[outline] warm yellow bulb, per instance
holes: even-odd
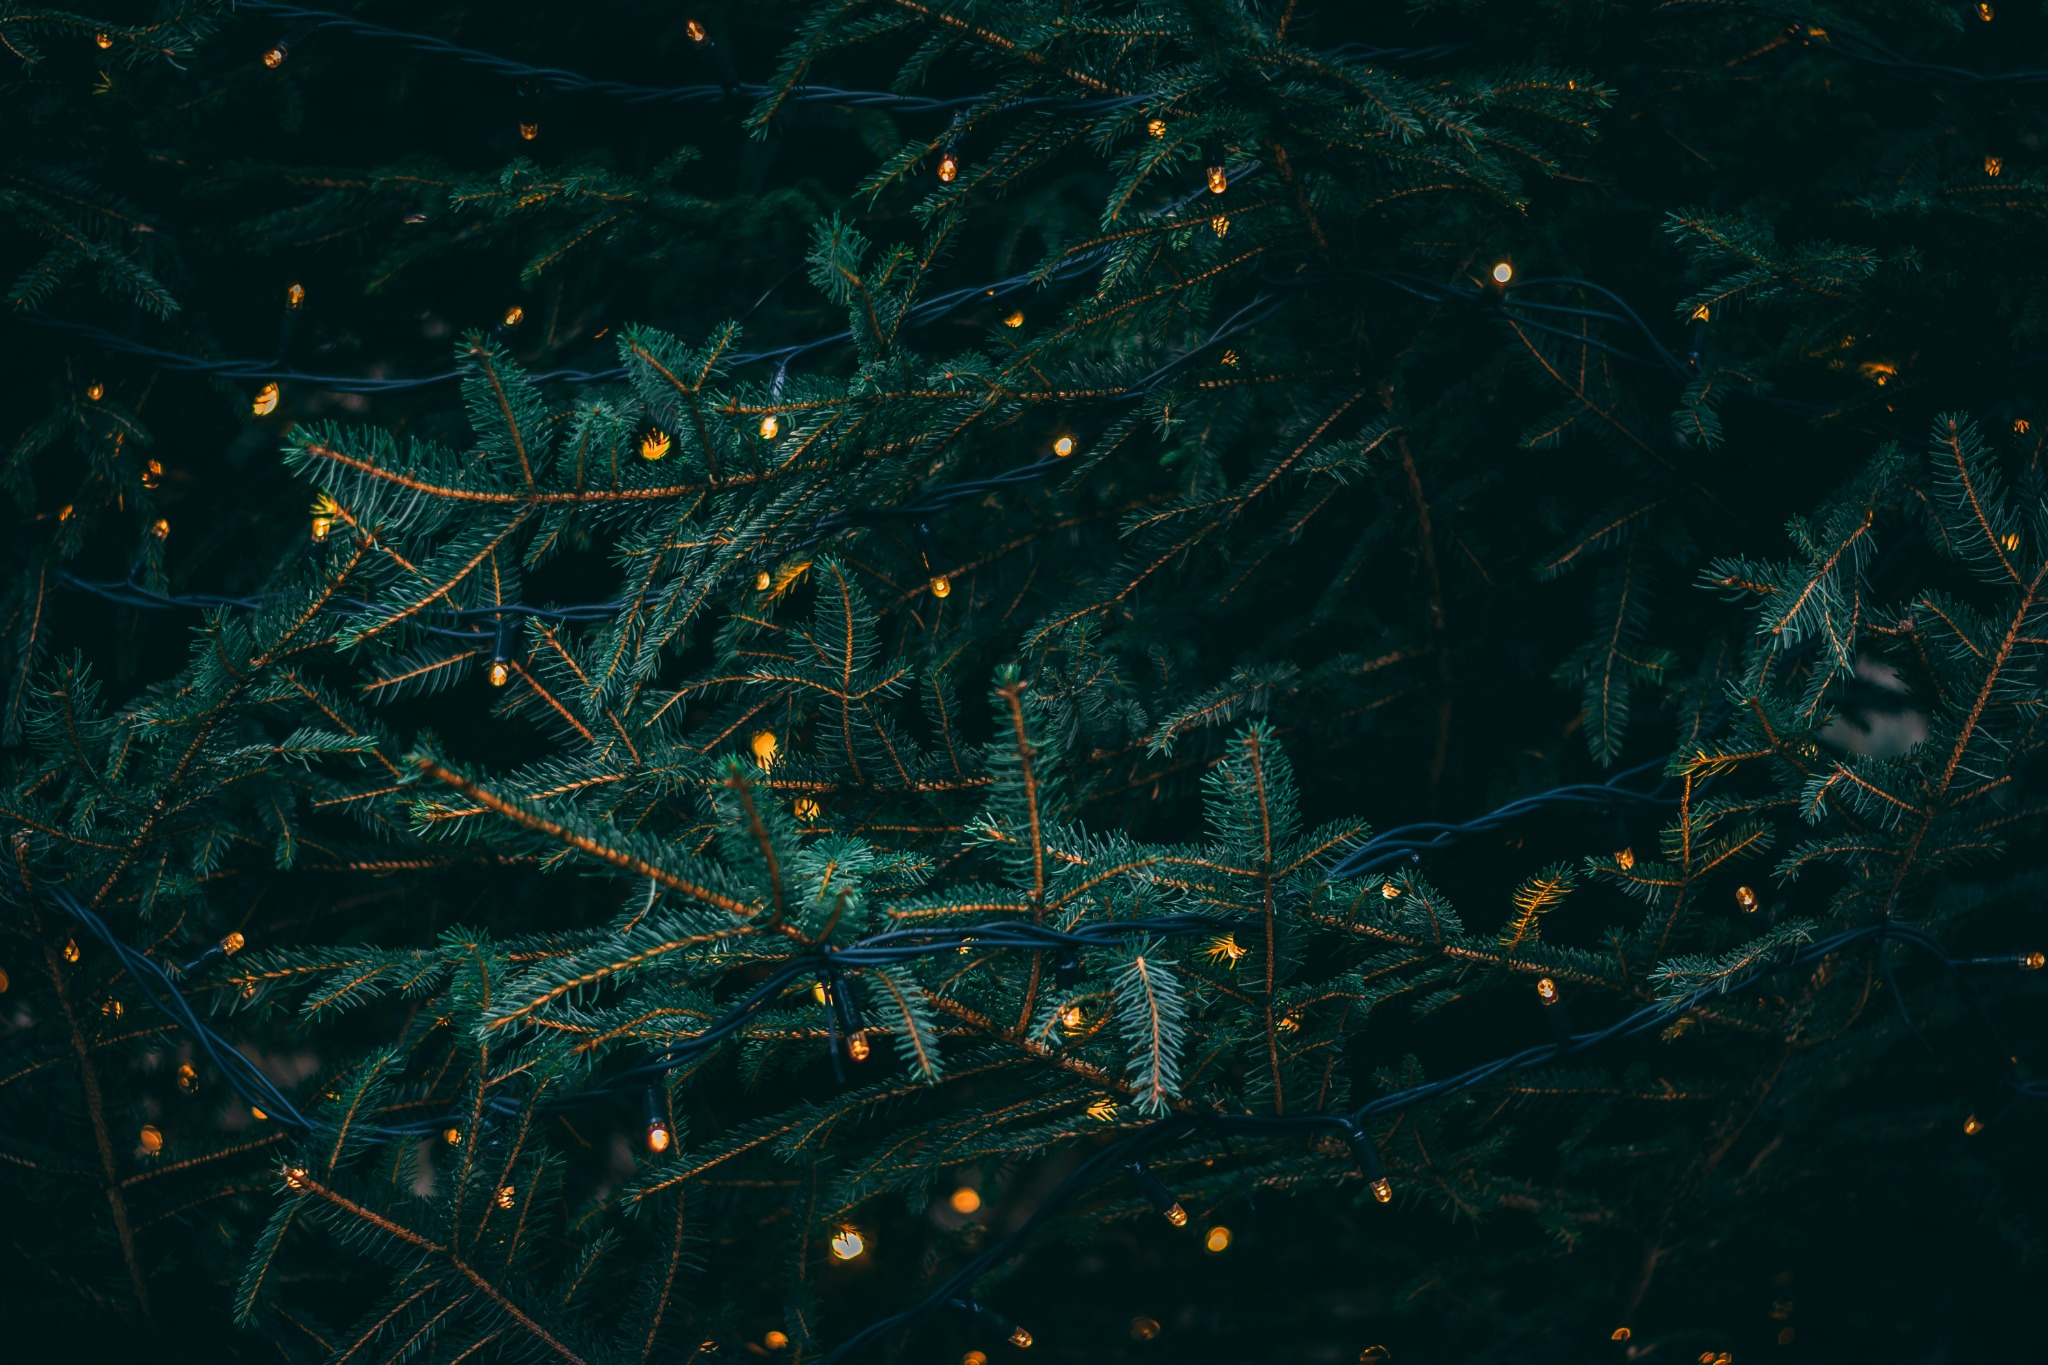
[[[290,1166],[285,1169],[284,1177],[288,1187],[294,1190],[302,1190],[306,1188],[309,1180],[307,1169],[302,1166]]]
[[[1219,1254],[1227,1250],[1232,1242],[1232,1235],[1229,1229],[1223,1225],[1210,1228],[1204,1237],[1204,1247],[1209,1253]]]
[[[2002,173],[2002,158],[1995,155],[1987,155],[1984,160],[1984,171],[1988,177],[1996,178]]]
[[[1546,1005],[1554,1003],[1559,999],[1559,991],[1554,981],[1546,976],[1539,978],[1536,984],[1536,990],[1540,1000]]]
[[[1227,169],[1221,165],[1212,165],[1207,170],[1207,188],[1214,194],[1224,194],[1228,188],[1229,184]]]
[[[88,399],[95,402],[101,401],[105,394],[105,387],[103,383],[96,381],[89,385],[86,391]]]
[[[821,808],[818,802],[810,797],[801,797],[796,800],[793,807],[793,812],[796,818],[802,821],[808,822],[817,820],[821,813]]]
[[[671,448],[671,438],[663,431],[656,429],[644,434],[639,443],[638,450],[641,458],[651,462],[658,461],[666,457]]]
[[[960,1365],[987,1365],[988,1359],[985,1353],[977,1350],[970,1350],[963,1354]]]
[[[306,291],[302,285],[295,282],[288,287],[286,297],[288,307],[294,309],[302,307],[306,297]]]
[[[778,1330],[771,1330],[764,1335],[763,1343],[770,1350],[781,1350],[787,1347],[789,1339],[786,1334]]]
[[[1004,325],[1011,328],[1021,328],[1025,320],[1025,314],[1019,309],[1004,318]]]
[[[218,945],[225,954],[231,956],[241,950],[245,945],[246,941],[244,936],[238,931],[231,931],[220,940]]]
[[[449,1146],[459,1146],[462,1140],[462,1134],[458,1128],[451,1127],[443,1131],[442,1138]]]
[[[1513,275],[1513,267],[1509,262],[1503,261],[1496,264],[1492,269],[1491,276],[1496,283],[1504,285],[1510,281]]]
[[[142,1149],[147,1155],[156,1155],[161,1151],[164,1141],[161,1131],[153,1125],[144,1124],[139,1131],[139,1142]]]
[[[170,525],[167,519],[159,518],[153,523],[152,532],[157,539],[162,540],[167,538],[170,531]]]
[[[1394,881],[1390,880],[1382,884],[1382,894],[1385,899],[1390,900],[1397,899],[1403,894],[1401,889]]]
[[[101,1010],[103,1015],[118,1019],[125,1013],[125,1007],[119,999],[110,999],[102,1003]]]
[[[847,1040],[847,1049],[849,1057],[856,1062],[864,1062],[871,1054],[871,1047],[864,1033],[856,1033]]]
[[[1007,1338],[1011,1344],[1021,1349],[1029,1348],[1033,1343],[1033,1335],[1020,1325],[1012,1329]]]
[[[1148,121],[1147,130],[1150,136],[1156,139],[1164,137],[1167,129],[1166,121],[1158,117]]]
[[[959,168],[957,158],[950,153],[946,153],[940,160],[937,171],[938,177],[942,183],[951,183],[956,179]]]
[[[76,963],[81,959],[81,952],[75,940],[71,939],[66,942],[62,955],[67,962]]]
[[[1156,1339],[1161,1333],[1161,1324],[1156,1320],[1149,1317],[1141,1316],[1133,1319],[1130,1324],[1129,1333],[1133,1340],[1142,1341],[1150,1341]]]
[[[1061,1013],[1061,1025],[1068,1030],[1077,1032],[1084,1028],[1086,1021],[1085,1012],[1079,1005],[1069,1007]]]
[[[1735,899],[1740,909],[1746,912],[1753,912],[1758,908],[1759,902],[1757,894],[1751,887],[1744,885],[1737,888],[1735,892]]]
[[[268,68],[275,69],[281,66],[287,57],[287,49],[284,44],[279,44],[266,51],[262,57],[263,64]]]
[[[1977,1115],[1971,1114],[1966,1119],[1962,1129],[1966,1135],[1975,1136],[1984,1130],[1985,1124]]]
[[[251,1106],[251,1115],[257,1121],[267,1121],[268,1115],[259,1107]]]
[[[268,415],[277,409],[279,398],[279,385],[273,382],[263,386],[252,401],[252,412],[258,416]]]
[[[1610,1340],[1624,1342],[1629,1340],[1632,1334],[1630,1329],[1625,1325],[1617,1328],[1611,1333]]]
[[[666,1151],[671,1144],[671,1136],[666,1126],[658,1121],[649,1126],[646,1141],[649,1152],[658,1153]]]
[[[1977,8],[1979,16],[1982,21],[1989,22],[1995,18],[1995,12],[1993,6],[1989,3],[1980,3]]]
[[[1230,219],[1225,215],[1218,215],[1212,216],[1211,223],[1212,230],[1217,237],[1226,236],[1230,229]]]
[[[1053,452],[1057,457],[1064,458],[1070,456],[1074,451],[1076,444],[1073,438],[1069,435],[1062,435],[1053,442]]]
[[[1631,848],[1625,847],[1614,853],[1615,861],[1620,870],[1625,871],[1631,870],[1635,864],[1635,856]]]
[[[1168,1207],[1163,1216],[1173,1227],[1185,1227],[1188,1221],[1188,1216],[1183,1206],[1176,1202]]]
[[[951,587],[949,578],[944,575],[934,575],[929,581],[929,589],[934,598],[944,598],[950,595]]]
[[[508,1210],[514,1206],[516,1194],[516,1187],[510,1184],[498,1188],[495,1197],[496,1206]]]
[[[771,587],[772,581],[770,573],[766,571],[761,571],[756,575],[755,585],[756,591],[767,591]]]
[[[506,686],[511,675],[510,664],[504,660],[493,660],[487,670],[487,678],[491,686],[500,688]]]
[[[521,306],[515,304],[507,309],[503,315],[502,320],[503,325],[507,327],[516,327],[522,323],[525,315]]]
[[[981,1207],[981,1199],[976,1189],[966,1186],[962,1186],[954,1191],[949,1200],[949,1204],[955,1212],[963,1214],[972,1214]]]
[[[2006,552],[2012,552],[2018,549],[2020,541],[2020,535],[2017,531],[2008,533],[2000,538],[2000,545]]]
[[[520,122],[519,127],[519,134],[522,139],[530,141],[538,137],[538,122]]]
[[[333,522],[332,518],[324,515],[316,515],[311,518],[310,532],[311,539],[317,542],[325,542],[331,534]]]
[[[779,435],[779,418],[774,414],[768,414],[761,419],[758,429],[762,439],[773,440]]]
[[[700,43],[705,41],[708,35],[705,27],[699,20],[691,19],[686,22],[685,28],[686,34],[691,42]],[[779,1336],[781,1334],[770,1334]]]
[[[750,741],[750,749],[758,765],[764,769],[771,768],[779,756],[779,742],[777,736],[771,731],[763,729],[754,733]]]
[[[1711,318],[1711,310],[1708,304],[1703,303],[1696,306],[1690,315],[1693,320],[1708,322]]]
[[[1392,1358],[1391,1353],[1384,1345],[1375,1345],[1367,1347],[1361,1351],[1358,1357],[1359,1365],[1383,1365]]]
[[[2022,954],[2019,965],[2026,970],[2040,970],[2048,965],[2048,954],[2038,951]],[[71,960],[76,960],[74,954]]]
[[[1120,1108],[1115,1100],[1107,1098],[1101,1098],[1091,1103],[1086,1112],[1090,1118],[1103,1122],[1115,1121]]]
[[[102,31],[96,34],[96,45],[102,49],[111,49],[114,40],[110,33]]]
[[[848,1261],[855,1259],[863,1255],[866,1249],[864,1239],[857,1230],[849,1227],[840,1229],[833,1237],[829,1243],[831,1254],[838,1259]]]
[[[156,459],[151,459],[146,462],[142,473],[141,481],[144,488],[153,490],[160,485],[163,469],[161,462]]]
[[[1384,1177],[1374,1179],[1370,1183],[1370,1189],[1376,1201],[1383,1203],[1390,1203],[1393,1198],[1390,1181]]]
[[[182,1063],[178,1069],[176,1076],[179,1088],[187,1093],[191,1093],[197,1089],[198,1082],[196,1068],[190,1063]]]

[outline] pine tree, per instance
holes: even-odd
[[[9,83],[14,553],[6,563],[0,1103],[7,1317],[28,1360],[132,1350],[298,1361],[853,1359],[1412,1359],[1953,1358],[2020,1345],[2044,1210],[2025,1163],[2036,1118],[2048,531],[2036,373],[2048,311],[2038,52],[2048,17],[2016,6],[1299,5],[1292,0],[808,0],[701,8],[102,4],[88,14],[0,6]]]

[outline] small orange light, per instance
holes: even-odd
[[[962,1214],[972,1214],[981,1207],[981,1199],[977,1190],[968,1186],[962,1186],[954,1191],[949,1200],[950,1207],[956,1212]]]
[[[1240,363],[1239,354],[1232,348],[1227,348],[1220,359],[1220,363],[1227,367],[1234,367]]]
[[[859,1257],[866,1251],[864,1239],[858,1231],[850,1227],[846,1227],[839,1230],[831,1239],[829,1245],[831,1253],[838,1260],[850,1261]]]
[[[2015,434],[2024,435],[2030,430],[2030,424],[2027,419],[2021,418],[2013,420],[2012,430]]]
[[[767,440],[775,440],[779,434],[779,421],[776,415],[768,414],[762,418],[758,428],[761,438]]]
[[[445,1143],[450,1146],[459,1146],[462,1140],[462,1134],[458,1128],[451,1127],[443,1131],[442,1136]]]
[[[75,940],[70,938],[63,949],[62,955],[67,962],[76,963],[81,960],[81,952]]]
[[[262,57],[262,62],[267,68],[276,69],[282,65],[288,54],[288,47],[282,42],[265,51]]]
[[[145,1124],[140,1128],[139,1141],[142,1150],[149,1155],[156,1155],[161,1151],[164,1140],[161,1131],[152,1125]]]
[[[522,139],[530,141],[536,139],[538,134],[538,122],[526,122],[522,121],[519,125],[519,134]]]
[[[1392,1354],[1384,1345],[1373,1345],[1364,1349],[1358,1357],[1359,1365],[1382,1365],[1391,1360]]]
[[[1085,1027],[1086,1021],[1085,1011],[1078,1005],[1070,1006],[1061,1013],[1061,1026],[1070,1031],[1078,1032]]]
[[[312,541],[323,542],[329,538],[332,530],[332,518],[324,515],[316,515],[311,518],[310,532]]]
[[[820,817],[821,808],[818,802],[810,797],[801,797],[796,800],[793,807],[793,813],[797,819],[807,822],[814,821]]]
[[[754,732],[750,740],[750,749],[758,765],[764,769],[771,768],[779,756],[779,740],[773,732],[766,729]]]
[[[1007,1338],[1010,1343],[1020,1349],[1028,1349],[1033,1343],[1034,1338],[1028,1330],[1021,1326],[1017,1326],[1012,1329]]]
[[[1995,155],[1987,155],[1984,160],[1984,171],[1989,178],[1996,178],[2002,173],[2002,158]]]
[[[1546,1005],[1555,1003],[1559,997],[1558,989],[1554,981],[1546,976],[1539,978],[1536,984],[1536,990],[1540,1000]]]
[[[246,940],[240,932],[231,931],[220,940],[218,945],[224,954],[231,956],[239,951],[245,946]]]
[[[766,591],[770,589],[772,582],[770,572],[762,571],[757,574],[755,585],[756,591]]]
[[[1735,899],[1739,908],[1746,913],[1754,912],[1758,908],[1759,902],[1757,894],[1751,887],[1744,885],[1737,888],[1735,892]]]
[[[1492,279],[1498,284],[1505,285],[1513,278],[1513,268],[1510,262],[1502,261],[1494,266],[1491,272]]]
[[[96,34],[96,45],[102,49],[111,49],[114,40],[110,33],[102,31]]]
[[[267,1121],[268,1115],[259,1107],[252,1106],[251,1111],[252,1117],[257,1121]]]
[[[1133,1340],[1144,1342],[1156,1339],[1161,1333],[1161,1324],[1156,1320],[1149,1317],[1142,1316],[1132,1319],[1129,1328],[1129,1334]]]
[[[1170,1224],[1175,1227],[1185,1227],[1188,1221],[1188,1216],[1183,1206],[1176,1202],[1167,1209],[1163,1215]]]
[[[1076,448],[1076,443],[1070,435],[1061,435],[1053,444],[1053,452],[1057,457],[1064,458],[1070,456]]]
[[[198,1083],[196,1068],[190,1063],[182,1063],[178,1069],[176,1075],[179,1088],[187,1094],[196,1091]]]
[[[2040,970],[2048,965],[2048,954],[2039,951],[2035,951],[2021,955],[2019,962],[2020,967],[2025,970]],[[74,954],[71,960],[76,960]]]
[[[1005,326],[1012,328],[1021,328],[1025,320],[1025,315],[1020,309],[1007,316],[1003,321]]]
[[[89,385],[86,391],[88,399],[95,402],[101,401],[105,394],[105,387],[102,383],[95,381]]]
[[[163,469],[161,462],[155,459],[150,459],[145,464],[141,479],[144,488],[153,490],[160,485]]]
[[[1384,1177],[1379,1177],[1371,1181],[1369,1187],[1376,1201],[1383,1203],[1390,1203],[1393,1196],[1390,1181]]]
[[[302,1190],[306,1188],[308,1183],[308,1171],[302,1166],[290,1166],[285,1169],[284,1176],[288,1187],[294,1190]]]
[[[1156,139],[1163,138],[1168,127],[1164,119],[1155,117],[1148,122],[1147,129],[1150,136]]]
[[[1382,893],[1384,899],[1391,900],[1398,899],[1403,893],[1401,888],[1394,881],[1390,880],[1382,884]]]
[[[252,412],[258,416],[270,415],[278,406],[280,393],[278,384],[272,382],[263,386],[252,401]]]
[[[1621,871],[1630,871],[1635,865],[1635,856],[1631,848],[1625,847],[1614,854],[1615,862]]]
[[[1691,314],[1691,319],[1703,322],[1710,321],[1711,314],[1709,305],[1702,303],[1694,308]]]
[[[932,596],[936,598],[944,598],[950,595],[951,587],[949,578],[944,575],[934,575],[929,581],[929,586]]]
[[[871,1047],[864,1033],[856,1033],[847,1040],[847,1049],[849,1057],[856,1062],[864,1062],[871,1054]]]
[[[650,1125],[647,1134],[646,1143],[649,1151],[657,1154],[666,1151],[671,1143],[671,1135],[664,1124],[657,1122]]]
[[[1611,1334],[1610,1339],[1614,1341],[1623,1342],[1628,1341],[1632,1334],[1630,1329],[1624,1325],[1616,1328]]]
[[[101,1009],[102,1015],[118,1019],[124,1015],[125,1008],[122,1002],[117,999],[110,999],[102,1003]]]
[[[524,321],[524,315],[523,308],[517,305],[513,305],[506,310],[502,318],[502,324],[507,327],[516,327]]]
[[[1980,3],[1977,8],[1979,16],[1982,21],[1989,22],[1995,18],[1995,12],[1993,6],[1989,3]]]
[[[511,675],[511,671],[508,661],[500,659],[492,661],[487,670],[487,678],[491,686],[501,688],[507,685]]]
[[[152,532],[157,539],[162,540],[166,539],[170,531],[170,525],[167,519],[159,518],[153,523]]]
[[[687,21],[685,27],[686,36],[693,42],[700,43],[705,41],[708,35],[705,26],[699,21],[693,18]]]
[[[950,152],[942,156],[937,169],[938,178],[943,183],[951,183],[956,179],[959,168],[957,158]]]
[[[1212,217],[1211,222],[1212,232],[1218,237],[1226,236],[1230,229],[1230,219],[1225,215],[1218,215]]]
[[[663,431],[657,429],[644,434],[639,443],[638,450],[642,459],[652,462],[658,461],[666,457],[671,448],[671,438]]]
[[[288,287],[286,298],[288,308],[295,309],[302,307],[306,297],[306,291],[302,285],[295,282]]]
[[[971,1350],[963,1354],[960,1365],[987,1365],[988,1359],[985,1353],[977,1350]]]
[[[1229,1248],[1233,1236],[1227,1227],[1219,1225],[1208,1230],[1204,1239],[1204,1248],[1212,1254],[1220,1254]]]
[[[498,1188],[495,1197],[495,1202],[498,1207],[508,1210],[514,1206],[516,1191],[516,1186],[508,1184]]]
[[[1986,1128],[1984,1123],[1976,1114],[1972,1114],[1967,1117],[1963,1126],[1963,1130],[1966,1135],[1973,1136],[1980,1134]]]
[[[1212,165],[1207,170],[1207,187],[1211,193],[1220,195],[1226,192],[1229,186],[1229,181],[1226,168],[1221,165]]]

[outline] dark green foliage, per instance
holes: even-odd
[[[2048,503],[2042,468],[2043,105],[2011,64],[2048,47],[2042,13],[1897,3],[1821,12],[1734,5],[816,0],[721,6],[368,6],[358,18],[633,87],[759,82],[727,101],[622,100],[255,6],[107,4],[91,15],[2,6],[12,429],[0,475],[18,516],[1,590],[5,833],[0,1293],[25,1358],[377,1361],[814,1359],[928,1292],[1034,1212],[1088,1155],[1163,1118],[1332,1116],[1545,1040],[1706,989],[1659,1031],[1370,1119],[1396,1199],[1382,1207],[1334,1128],[1272,1126],[1161,1144],[1148,1167],[1227,1253],[1174,1239],[1128,1180],[1090,1187],[969,1289],[1030,1325],[1049,1360],[1345,1360],[1382,1341],[1402,1360],[1592,1360],[1619,1324],[1660,1361],[1797,1346],[1812,1358],[2020,1358],[2000,1312],[2039,1289],[2038,1122],[2006,1082],[2042,1045],[2038,976],[1982,971],[1975,995],[1901,951],[1860,947],[1750,978],[1833,931],[1888,922],[2006,962],[2040,942]],[[248,948],[183,980],[185,994],[315,1125],[262,1117],[59,906],[67,894],[170,968],[235,932]],[[1550,807],[1408,861],[1332,876],[1372,835],[1649,764],[1663,804]],[[823,958],[877,932],[1005,922],[1125,932],[1074,954],[969,941],[902,963]],[[944,1314],[864,1349],[877,1362],[1010,1350]],[[1132,924],[1176,913],[1219,917],[1195,935]]]

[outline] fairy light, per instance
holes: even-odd
[[[981,1206],[981,1198],[977,1190],[971,1186],[961,1186],[952,1193],[948,1202],[954,1212],[965,1215],[974,1214]]]
[[[1161,1333],[1161,1324],[1155,1319],[1145,1316],[1140,1316],[1132,1319],[1128,1332],[1133,1340],[1144,1342],[1155,1340]]]
[[[188,1062],[180,1065],[176,1073],[176,1079],[179,1089],[187,1094],[194,1093],[198,1087],[198,1080],[196,1068]]]
[[[793,815],[800,821],[809,822],[817,820],[820,816],[821,810],[819,803],[812,797],[800,797],[793,804]]]
[[[1232,1233],[1228,1227],[1219,1225],[1208,1229],[1204,1237],[1204,1249],[1211,1254],[1221,1254],[1228,1249],[1232,1241]]]
[[[263,53],[261,59],[265,67],[274,70],[280,67],[289,55],[289,43],[279,41]]]
[[[1054,441],[1052,448],[1054,455],[1060,458],[1066,458],[1074,452],[1077,444],[1071,435],[1062,435]]]
[[[156,459],[149,459],[142,470],[141,481],[142,485],[145,489],[154,490],[160,485],[163,469],[162,463]]]
[[[1071,1032],[1079,1032],[1086,1027],[1086,1015],[1082,1007],[1078,1005],[1073,1005],[1066,1008],[1061,1015],[1061,1026]]]
[[[1168,1223],[1175,1227],[1186,1227],[1188,1217],[1184,1208],[1161,1178],[1149,1168],[1135,1161],[1126,1168],[1147,1199]]]
[[[151,530],[156,539],[161,540],[167,539],[170,529],[170,525],[167,519],[159,518],[153,524]]]
[[[502,325],[508,328],[520,326],[525,317],[523,307],[515,304],[507,308],[502,317]]]
[[[2006,552],[2012,552],[2018,549],[2020,541],[2020,534],[2016,531],[2008,533],[2000,538],[2000,545]]]
[[[145,1124],[139,1130],[139,1145],[146,1154],[153,1156],[160,1152],[164,1143],[163,1133],[153,1125]]]
[[[1248,955],[1248,950],[1239,945],[1232,934],[1227,933],[1208,940],[1203,950],[1206,957],[1212,962],[1223,963],[1234,969],[1238,962]]]
[[[1504,260],[1499,262],[1492,268],[1491,277],[1496,284],[1505,285],[1513,278],[1513,269],[1512,264]]]
[[[933,597],[942,599],[950,595],[951,587],[949,578],[945,575],[934,575],[929,581],[929,589]]]
[[[785,1350],[790,1340],[786,1334],[778,1330],[771,1330],[764,1334],[763,1343],[766,1348],[771,1351]]]
[[[81,958],[81,951],[75,939],[69,939],[61,953],[65,961],[76,964]]]
[[[1994,155],[1986,155],[1983,163],[1985,174],[1991,178],[1998,178],[2002,172],[2003,162],[2001,157]]]
[[[1626,1326],[1619,1326],[1610,1335],[1610,1340],[1618,1342],[1626,1342],[1632,1337],[1631,1329]]]
[[[114,39],[110,32],[101,31],[96,34],[95,41],[97,46],[102,50],[109,49],[113,46]]]
[[[1543,1004],[1550,1005],[1557,1003],[1560,997],[1559,990],[1552,978],[1546,976],[1539,978],[1536,984],[1536,993]]]
[[[756,591],[768,591],[772,585],[772,579],[769,571],[763,570],[757,574],[755,582]]]
[[[671,437],[666,433],[658,428],[643,435],[639,442],[638,453],[642,459],[651,462],[659,461],[667,456],[671,448]]]
[[[969,1350],[962,1355],[960,1365],[987,1365],[988,1359],[985,1353],[977,1350]]]
[[[302,1191],[307,1188],[309,1181],[309,1175],[305,1167],[294,1165],[285,1168],[284,1173],[285,1182],[289,1188],[295,1191]]]
[[[1391,901],[1399,898],[1403,893],[1401,887],[1390,879],[1382,884],[1381,891],[1384,899]]]
[[[511,678],[511,667],[509,661],[502,659],[494,659],[487,668],[487,680],[493,688],[504,688]]]
[[[1392,1202],[1393,1191],[1380,1158],[1368,1135],[1356,1124],[1346,1124],[1345,1136],[1354,1158],[1375,1200],[1383,1204]]]
[[[1227,367],[1234,367],[1240,363],[1240,356],[1234,348],[1226,348],[1220,359],[1220,363]]]
[[[1220,237],[1226,236],[1230,229],[1230,219],[1225,215],[1218,214],[1212,217],[1210,225],[1215,236]]]
[[[499,1187],[496,1192],[495,1203],[500,1209],[511,1209],[514,1205],[516,1197],[516,1187],[510,1183]]]
[[[1704,323],[1711,321],[1711,310],[1709,304],[1701,303],[1694,308],[1690,316],[1692,320]]]
[[[1973,1136],[1980,1134],[1984,1129],[1986,1125],[1975,1113],[1968,1115],[1963,1125],[1964,1135]]]
[[[101,1006],[101,1013],[106,1016],[118,1019],[122,1017],[125,1012],[125,1007],[119,999],[110,999],[103,1002]]]
[[[1020,1349],[1027,1349],[1032,1346],[1034,1339],[1031,1333],[1021,1325],[1012,1327],[1006,1338],[1012,1345]]]
[[[306,291],[300,283],[294,282],[288,288],[286,292],[287,307],[295,310],[302,307],[306,298]]]
[[[522,121],[519,125],[519,135],[522,140],[532,141],[538,137],[538,122],[528,122]]]
[[[252,1117],[255,1121],[262,1122],[267,1121],[269,1117],[267,1113],[259,1107],[252,1105],[250,1111]]]
[[[1744,913],[1752,913],[1757,910],[1759,903],[1757,893],[1748,885],[1737,886],[1734,894],[1737,905]]]
[[[331,534],[333,523],[333,519],[329,516],[317,512],[311,516],[310,527],[310,537],[315,542],[325,542]]]
[[[871,1047],[863,1033],[850,1036],[847,1041],[847,1051],[850,1058],[856,1062],[865,1062],[871,1054]]]
[[[1989,3],[1980,3],[1976,8],[1981,21],[1990,22],[1995,18],[1995,12],[1993,6]]]
[[[2017,965],[2023,970],[2040,970],[2048,966],[2048,954],[2040,951],[2036,951],[2023,954],[2019,957]]]
[[[280,391],[277,383],[273,382],[264,385],[257,393],[252,402],[252,413],[257,416],[265,416],[275,411],[279,403]]]
[[[86,389],[86,395],[90,401],[98,402],[103,399],[106,391],[103,383],[94,380]]]
[[[1383,1345],[1376,1344],[1362,1349],[1357,1359],[1360,1365],[1384,1365],[1393,1358],[1390,1350]]]
[[[778,759],[780,748],[778,737],[771,731],[765,729],[754,732],[750,740],[750,750],[758,766],[764,770],[770,769]]]
[[[1004,325],[1013,329],[1022,327],[1026,318],[1022,311],[1018,309],[1003,319]]]
[[[1226,168],[1220,164],[1207,167],[1207,188],[1213,194],[1221,195],[1229,188],[1229,181]]]
[[[444,1130],[441,1136],[444,1142],[451,1147],[461,1145],[462,1135],[458,1128],[451,1127]]]
[[[702,43],[706,41],[708,34],[704,25],[698,20],[693,18],[686,21],[685,32],[690,41],[694,43]]]
[[[778,417],[774,414],[768,414],[761,419],[758,429],[761,438],[765,440],[775,440],[779,434],[780,426]]]
[[[1162,118],[1155,117],[1150,120],[1147,125],[1148,134],[1155,139],[1163,139],[1167,129],[1166,121]]]
[[[938,165],[937,172],[938,179],[943,183],[951,183],[958,177],[959,165],[957,158],[950,152],[943,155]]]
[[[647,1116],[646,1137],[646,1147],[650,1153],[659,1154],[665,1152],[672,1144],[672,1135],[663,1109],[661,1092],[650,1086],[645,1093],[645,1107]]]
[[[858,1258],[865,1253],[866,1247],[864,1239],[858,1231],[850,1226],[840,1229],[831,1239],[829,1245],[831,1253],[835,1258],[844,1261],[850,1261]]]
[[[1618,868],[1623,871],[1633,870],[1636,859],[1631,847],[1623,847],[1614,854],[1614,859]]]

